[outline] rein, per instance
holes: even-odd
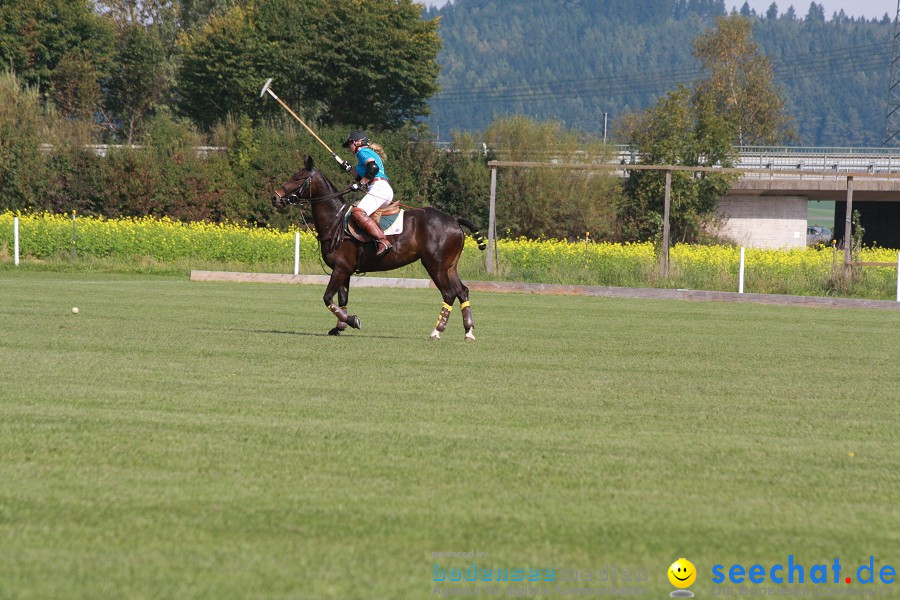
[[[324,196],[313,198],[304,198],[301,194],[309,190],[311,186],[312,177],[319,172],[315,171],[309,174],[305,181],[292,193],[283,198],[289,204],[299,204],[302,200],[311,204],[330,200],[341,197],[352,191],[350,186],[343,190],[338,190]]]

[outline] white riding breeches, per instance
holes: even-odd
[[[367,194],[359,201],[358,205],[365,213],[368,216],[380,208],[391,203],[394,193],[388,181],[383,179],[377,179],[371,182]]]

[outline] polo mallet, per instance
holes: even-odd
[[[323,141],[319,137],[296,113],[273,92],[270,88],[273,78],[269,78],[265,83],[260,93],[260,99],[267,93],[273,98],[299,122],[318,142],[328,150],[344,171],[351,171],[352,165],[341,158]]]

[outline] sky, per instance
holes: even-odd
[[[897,0],[816,0],[817,4],[823,5],[826,19],[831,19],[833,14],[843,8],[845,15],[855,17],[864,16],[869,19],[876,18],[880,19],[886,12],[892,20],[897,12]],[[792,4],[797,14],[801,18],[807,14],[811,0],[775,0],[779,9],[779,13],[783,13]],[[751,8],[759,14],[764,14],[774,0],[747,0]],[[730,11],[732,7],[740,9],[745,0],[725,0],[726,8]],[[448,0],[417,0],[429,6],[443,6]],[[505,0],[511,2],[516,0]]]

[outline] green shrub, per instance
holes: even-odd
[[[34,87],[23,87],[13,73],[5,70],[0,72],[0,210],[23,210],[30,207],[37,207],[45,189],[46,160],[40,149],[43,134],[51,116],[42,109],[38,89]]]

